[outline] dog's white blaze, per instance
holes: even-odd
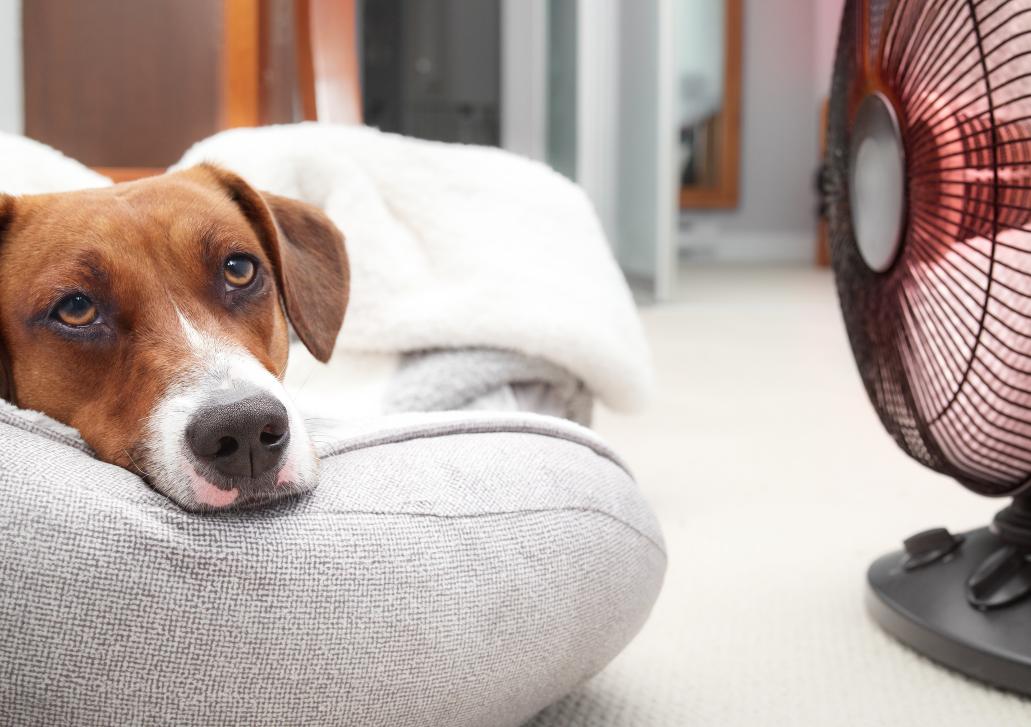
[[[219,495],[216,487],[195,473],[185,440],[185,432],[192,417],[213,391],[226,390],[245,382],[278,399],[287,409],[290,427],[290,442],[276,481],[281,486],[290,483],[298,487],[309,485],[316,472],[317,463],[302,417],[291,401],[282,383],[243,348],[231,340],[206,334],[198,329],[179,311],[180,326],[191,353],[191,363],[180,380],[171,385],[157,405],[149,421],[148,472],[155,486],[176,501],[218,507],[230,505],[237,497],[235,489]]]

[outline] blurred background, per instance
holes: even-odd
[[[998,505],[964,491],[907,458],[885,434],[862,388],[841,320],[820,222],[816,189],[823,125],[843,0],[68,0],[0,0],[0,131],[23,133],[119,180],[159,173],[195,142],[224,128],[309,120],[367,125],[427,139],[494,145],[545,163],[582,185],[593,201],[619,263],[634,290],[653,358],[657,395],[642,415],[620,416],[599,407],[593,426],[628,462],[661,521],[670,558],[665,587],[647,626],[624,653],[572,700],[570,726],[600,724],[593,715],[609,713],[629,725],[845,724],[990,724],[1028,724],[1028,705],[943,672],[900,649],[865,619],[861,594],[865,567],[904,536],[937,524],[961,530],[986,523]],[[926,695],[922,710],[910,709],[917,691]]]
[[[0,0],[0,130],[25,134],[125,179],[173,163],[191,143],[226,127],[315,119],[365,124],[422,138],[499,146],[545,162],[580,183],[592,197],[622,266],[644,299],[674,299],[684,264],[705,263],[813,265],[822,260],[813,181],[820,152],[821,109],[827,94],[842,0],[357,0],[147,0],[127,4],[117,0]]]

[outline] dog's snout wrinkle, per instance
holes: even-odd
[[[226,477],[254,479],[262,477],[281,463],[288,445],[290,433],[289,415],[284,403],[270,394],[247,387],[220,392],[196,412],[187,427],[186,438],[190,449],[197,459]]]

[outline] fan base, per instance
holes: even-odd
[[[997,687],[1031,696],[1031,598],[1020,598],[1004,607],[980,610],[971,605],[968,582],[990,557],[1010,546],[986,527],[963,534],[961,543],[923,565],[914,566],[912,553],[901,551],[884,556],[873,563],[868,572],[867,609],[873,618],[886,632],[914,650],[947,667]]]

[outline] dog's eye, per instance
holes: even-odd
[[[249,256],[241,254],[234,254],[227,258],[223,267],[223,274],[228,287],[232,289],[244,288],[254,281],[257,270],[257,265],[254,259]]]
[[[83,327],[93,324],[98,319],[98,310],[95,303],[82,293],[74,293],[63,298],[54,308],[53,316],[62,323],[71,327]]]

